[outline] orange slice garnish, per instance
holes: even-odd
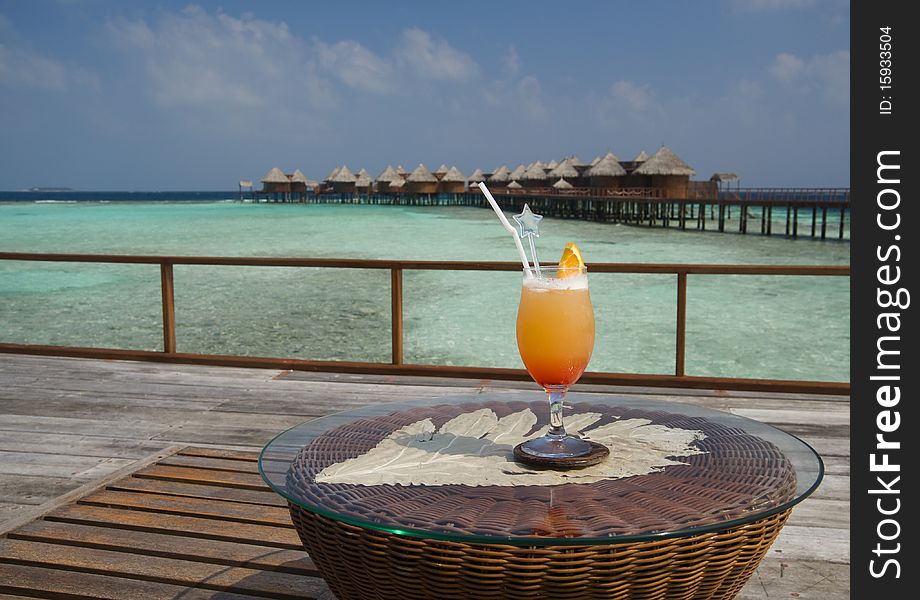
[[[576,244],[572,242],[567,242],[561,258],[558,264],[559,268],[558,278],[562,278],[571,277],[577,275],[583,271],[585,264],[581,253]]]

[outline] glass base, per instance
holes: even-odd
[[[529,440],[521,444],[520,448],[525,454],[541,458],[558,459],[571,458],[585,456],[591,453],[593,448],[589,443],[571,435],[559,436],[546,435],[540,438]]]

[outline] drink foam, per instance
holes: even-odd
[[[575,290],[588,288],[588,280],[587,275],[581,274],[563,278],[525,277],[522,284],[529,289],[536,291],[549,290]]]

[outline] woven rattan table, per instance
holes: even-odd
[[[289,502],[292,520],[308,552],[338,599],[505,598],[647,598],[651,599],[734,598],[752,574],[794,507],[817,487],[823,475],[822,461],[809,445],[775,428],[742,417],[690,405],[595,394],[570,394],[566,411],[566,428],[611,448],[610,458],[601,465],[573,471],[543,471],[513,463],[512,448],[519,440],[535,435],[547,424],[548,408],[537,392],[469,395],[369,407],[307,422],[281,434],[264,448],[259,466],[266,483]]]

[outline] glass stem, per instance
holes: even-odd
[[[545,388],[550,404],[550,428],[546,435],[552,437],[564,437],[566,434],[563,423],[563,404],[568,388],[564,386],[559,387]]]

